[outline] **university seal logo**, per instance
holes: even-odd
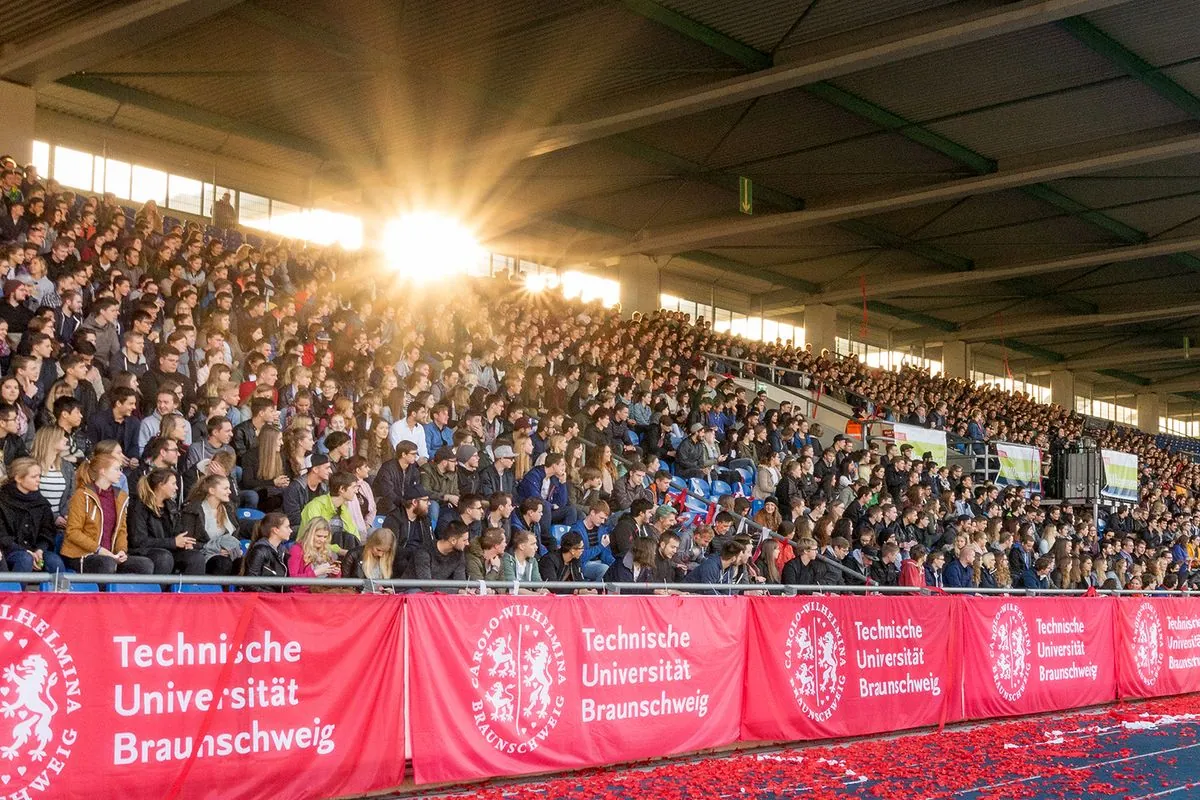
[[[566,680],[566,664],[562,646],[553,626],[543,612],[532,606],[512,605],[487,621],[478,639],[470,670],[473,686],[479,698],[471,704],[476,727],[490,745],[506,753],[530,753],[552,732],[561,716],[565,701],[561,686]]]
[[[1011,702],[1019,700],[1025,692],[1031,669],[1030,659],[1032,646],[1028,625],[1024,614],[1019,607],[1011,603],[1005,603],[998,610],[992,621],[989,651],[992,667],[993,680],[1001,696]]]
[[[11,605],[0,605],[0,685],[0,798],[28,797],[31,793],[48,791],[64,767],[78,736],[68,720],[69,715],[80,708],[79,680],[69,649],[56,631],[36,615]]]
[[[785,648],[784,661],[794,698],[805,715],[817,722],[826,722],[838,708],[845,686],[846,647],[837,619],[824,604],[810,600],[799,610],[789,626]]]
[[[1162,644],[1165,638],[1163,633],[1159,616],[1154,606],[1149,603],[1142,603],[1134,619],[1131,644],[1135,666],[1142,681],[1147,687],[1153,687],[1158,679],[1163,660]]]

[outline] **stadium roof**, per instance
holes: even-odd
[[[1027,0],[1023,2],[912,0],[412,0],[195,0],[26,2],[1,0],[0,77],[35,86],[40,109],[293,171],[387,187],[418,204],[449,204],[477,221],[490,240],[555,263],[574,263],[647,252],[669,272],[751,295],[754,306],[783,317],[814,301],[832,303],[854,317],[862,313],[864,286],[872,324],[888,327],[899,344],[961,339],[1011,353],[1015,369],[1073,368],[1113,390],[1191,393],[1200,379],[1200,364],[1185,359],[1185,340],[1200,341],[1200,22],[1189,0]],[[754,214],[738,213],[740,177],[753,181]]]

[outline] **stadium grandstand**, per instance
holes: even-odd
[[[1190,361],[1200,330],[1200,15],[1184,0],[447,0],[0,0],[0,798],[572,797],[1200,798],[1195,702],[1200,693],[1200,365]]]

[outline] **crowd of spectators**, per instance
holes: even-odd
[[[1173,590],[1193,584],[1200,561],[1200,468],[1131,430],[1101,432],[1104,445],[1137,452],[1143,465],[1140,503],[1103,515],[989,485],[900,447],[822,430],[789,402],[778,407],[710,367],[705,352],[789,368],[780,381],[839,393],[868,417],[937,427],[971,439],[999,438],[1053,449],[1080,437],[1084,420],[1069,410],[908,367],[894,373],[780,342],[748,342],[671,311],[632,316],[534,291],[505,278],[460,280],[453,292],[361,280],[366,264],[341,252],[280,243],[227,247],[222,229],[166,222],[152,202],[130,217],[113,196],[81,197],[10,161],[1,166],[0,261],[0,452],[6,481],[0,489],[0,561],[11,570],[448,580],[561,581],[592,593],[601,581],[638,583],[662,593],[670,583],[786,583],[804,587],[869,581],[884,585]],[[700,512],[678,486],[692,478],[737,485]]]

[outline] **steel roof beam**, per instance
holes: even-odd
[[[1049,319],[1043,318],[1019,320],[1003,325],[975,326],[962,326],[956,333],[956,338],[966,341],[984,341],[1008,335],[1021,335],[1040,334],[1080,327],[1127,325],[1142,322],[1200,315],[1200,303],[1168,305],[1164,307],[1125,312],[1116,312]]]
[[[553,126],[539,131],[527,155],[533,157],[653,124],[722,107],[890,63],[1055,22],[1062,19],[1122,4],[1126,0],[1024,0],[960,18],[952,22],[897,36],[854,50],[764,69],[747,76],[719,82],[645,106],[581,122]]]
[[[911,189],[841,205],[810,207],[805,210],[737,220],[722,219],[678,228],[638,241],[607,255],[621,255],[639,253],[662,253],[733,237],[770,231],[816,227],[903,209],[1000,191],[1061,178],[1112,170],[1134,165],[1170,159],[1200,152],[1200,136],[1191,135],[1095,153],[1090,153],[1049,163],[1018,167],[985,175],[958,179],[915,189]]]
[[[28,85],[40,85],[144,47],[237,5],[241,0],[136,0],[83,18],[62,26],[54,26],[44,35],[22,46],[5,49],[0,56],[0,78]]]

